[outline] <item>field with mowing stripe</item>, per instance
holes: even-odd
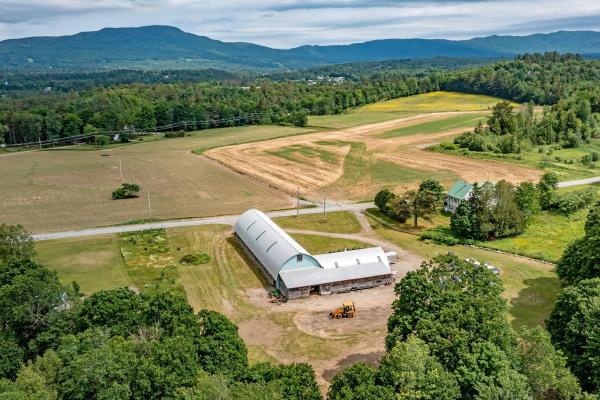
[[[381,136],[384,138],[390,138],[420,134],[429,134],[451,130],[459,128],[472,129],[479,121],[483,121],[487,118],[482,114],[466,114],[447,118],[442,120],[427,122],[397,129],[386,132]]]
[[[414,96],[364,107],[346,114],[353,117],[359,113],[378,113],[377,107],[390,111],[389,115],[396,115],[394,119],[333,130],[316,132],[294,137],[224,147],[207,151],[206,156],[282,191],[294,195],[299,187],[304,197],[315,200],[324,197],[338,201],[360,201],[370,199],[383,187],[398,191],[414,187],[418,181],[426,179],[437,179],[448,185],[459,177],[471,181],[484,179],[498,181],[503,179],[513,182],[539,178],[541,171],[531,167],[517,166],[506,163],[481,161],[463,157],[437,154],[424,149],[474,128],[478,122],[486,118],[489,106],[503,100],[482,96],[440,92]],[[396,113],[400,108],[421,113],[399,119]]]
[[[150,195],[152,216],[161,219],[181,218],[240,213],[249,208],[259,208],[264,210],[284,208],[291,205],[288,198],[216,163],[191,153],[193,149],[300,134],[308,130],[299,128],[266,126],[255,126],[204,131],[190,137],[163,140],[117,147],[109,150],[66,150],[23,152],[0,155],[0,183],[3,192],[0,198],[0,222],[13,224],[20,223],[33,233],[75,229],[120,224],[133,219],[147,218],[150,214],[148,203],[148,191]],[[116,201],[111,200],[111,193],[124,181],[141,185],[141,198]]]

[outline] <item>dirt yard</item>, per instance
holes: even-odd
[[[542,172],[533,168],[498,162],[494,162],[440,154],[427,151],[425,147],[464,132],[466,127],[455,128],[436,133],[420,133],[386,138],[383,133],[403,128],[445,119],[460,115],[482,115],[476,112],[442,112],[431,113],[337,130],[313,133],[294,137],[219,148],[208,151],[206,156],[219,162],[238,172],[252,177],[270,186],[291,194],[295,194],[298,186],[308,198],[319,198],[326,189],[337,186],[342,186],[332,191],[334,200],[354,200],[368,198],[374,188],[360,180],[370,181],[368,163],[385,163],[374,167],[380,175],[389,173],[390,168],[398,167],[399,172],[390,179],[391,186],[408,185],[415,182],[413,170],[441,174],[441,180],[451,180],[458,177],[472,181],[485,180],[497,181],[503,179],[513,182],[537,179]],[[363,174],[352,179],[344,179],[348,172],[348,166],[353,146],[359,144],[367,145],[361,162],[366,166],[359,166]],[[404,168],[413,174],[401,174]],[[361,182],[366,189],[360,191]]]

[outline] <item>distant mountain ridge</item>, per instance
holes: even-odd
[[[301,68],[329,64],[400,59],[415,59],[436,57],[491,58],[511,57],[519,53],[553,51],[592,54],[600,54],[600,32],[588,31],[563,31],[547,34],[537,34],[526,36],[492,36],[463,40],[429,39],[385,39],[345,45],[313,46],[309,45],[283,50],[244,42],[225,42],[185,32],[177,28],[168,26],[146,26],[137,28],[109,28],[67,36],[53,37],[33,37],[0,41],[0,69],[24,69],[37,70],[60,69],[110,69],[127,67],[142,68],[180,68],[213,67],[229,69],[244,69],[253,68],[264,69]]]

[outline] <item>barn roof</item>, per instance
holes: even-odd
[[[345,251],[326,254],[316,255],[314,257],[322,267],[326,269],[343,267],[348,266],[353,266],[372,263],[382,263],[389,267],[389,263],[384,251],[381,247],[372,247],[374,248],[369,248]]]
[[[280,271],[280,277],[288,289],[318,285],[326,283],[339,282],[379,276],[386,276],[391,274],[390,266],[384,263],[377,262],[357,265],[355,264],[337,268],[308,268]]]
[[[260,211],[254,209],[250,209],[242,214],[237,221],[234,228],[236,233],[267,270],[275,281],[283,265],[289,260],[299,254],[310,256],[308,252],[298,243],[286,233],[268,217]]]
[[[473,185],[463,180],[457,180],[453,185],[448,192],[448,196],[450,196],[458,199],[465,200],[467,196],[473,188]]]

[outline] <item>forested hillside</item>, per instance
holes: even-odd
[[[426,39],[413,38],[376,40],[352,44],[319,46],[309,45],[288,49],[276,49],[249,43],[233,42],[224,42],[186,32],[172,26],[145,26],[137,28],[107,28],[97,31],[57,37],[33,37],[0,41],[0,69],[10,69],[36,71],[65,70],[69,71],[113,69],[117,68],[170,69],[216,68],[234,70],[246,69],[263,70],[282,70],[340,63],[379,61],[399,59],[415,59],[439,57],[478,58],[492,58],[511,57],[519,53],[555,51],[565,53],[600,54],[600,33],[591,31],[559,32],[526,36],[494,36],[464,40]]]
[[[277,82],[264,78],[244,82],[244,86],[239,82],[204,82],[189,84],[137,84],[96,87],[86,90],[74,90],[67,93],[44,93],[15,98],[6,97],[0,100],[0,137],[8,144],[35,142],[108,131],[125,131],[153,130],[158,126],[170,130],[172,124],[178,124],[177,129],[192,129],[250,124],[285,124],[305,125],[307,113],[321,115],[339,113],[353,107],[388,99],[443,89],[500,96],[522,102],[531,101],[536,104],[556,104],[558,108],[568,110],[561,119],[571,115],[568,111],[577,107],[583,107],[579,114],[573,110],[574,115],[581,120],[581,113],[598,113],[600,109],[600,90],[597,86],[600,76],[600,61],[585,60],[578,56],[549,53],[543,55],[526,55],[515,59],[461,71],[435,71],[431,73],[408,73],[401,69],[388,69],[369,74],[364,72],[364,65],[346,66],[346,72],[353,75],[353,80],[312,82],[294,80]],[[580,103],[569,98],[585,99]],[[573,121],[578,126],[582,123]]]

